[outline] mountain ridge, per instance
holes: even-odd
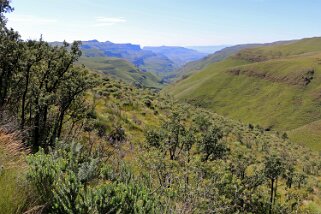
[[[247,49],[264,46],[268,46],[278,44],[284,44],[292,42],[296,40],[290,40],[288,41],[281,41],[270,43],[258,43],[246,44],[242,44],[226,47],[211,54],[199,60],[190,62],[186,64],[182,67],[177,70],[177,76],[176,80],[178,80],[182,78],[185,78],[190,75],[199,71],[200,71],[212,63],[215,63],[223,60],[237,53],[242,50]]]

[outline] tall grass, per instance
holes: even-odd
[[[30,199],[29,192],[29,187],[24,179],[23,175],[19,169],[6,169],[6,165],[1,173],[0,178],[0,213],[8,214],[13,213],[21,213],[28,207],[29,197]]]
[[[6,214],[17,213],[22,213],[29,208],[33,206],[33,195],[30,187],[27,182],[25,174],[27,167],[25,161],[26,150],[23,150],[22,144],[16,139],[17,135],[15,134],[6,134],[0,131],[0,213]]]

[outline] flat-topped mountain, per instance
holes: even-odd
[[[174,71],[178,67],[175,62],[172,61],[167,57],[161,54],[157,54],[151,51],[141,49],[140,45],[128,44],[116,44],[108,41],[104,42],[100,42],[96,40],[91,40],[89,41],[83,41],[81,48],[83,52],[83,57],[114,57],[124,59],[128,61],[133,64],[142,71],[147,72],[151,72],[161,76],[165,75],[168,73]]]

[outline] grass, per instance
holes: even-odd
[[[0,176],[0,207],[1,213],[22,213],[23,209],[24,211],[27,205],[28,207],[28,188],[26,188],[26,185],[24,179],[24,174],[20,172],[22,171],[19,169],[15,168],[11,168],[11,169],[4,166],[4,168]]]
[[[320,106],[321,100],[321,38],[312,38],[286,44],[270,46],[244,50],[221,62],[213,63],[201,71],[166,88],[163,92],[172,94],[176,98],[209,109],[222,115],[248,123],[259,124],[267,128],[271,128],[281,131],[288,131],[292,140],[308,146],[321,152],[321,143],[318,143],[321,135],[321,129],[317,129],[318,125],[312,131],[311,127],[319,123],[312,123],[321,119],[321,110]],[[305,78],[309,76],[308,71],[314,70],[313,79],[307,85]]]
[[[317,120],[319,121],[316,121],[298,128],[290,131],[288,133],[289,137],[294,141],[302,145],[305,145],[312,149],[317,151],[321,151],[321,137],[320,133],[321,127],[321,120]]]
[[[17,144],[16,143],[11,135],[0,133],[0,213],[4,213],[8,214],[15,213],[21,213],[31,206],[32,206],[31,200],[32,194],[30,187],[27,183],[25,174],[26,170],[26,165],[24,161],[24,156],[18,148],[13,144]]]
[[[99,120],[100,120],[111,130],[115,124],[121,124],[126,131],[126,134],[132,142],[140,144],[144,139],[144,129],[147,127],[152,125],[157,126],[164,117],[165,112],[160,109],[160,106],[162,102],[160,99],[156,99],[153,93],[152,93],[147,90],[131,87],[122,82],[118,82],[111,79],[100,89],[106,96],[99,97],[96,104],[96,109]],[[145,100],[150,100],[152,104],[150,108],[145,105]],[[109,122],[113,120],[113,123]]]

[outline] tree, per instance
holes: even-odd
[[[15,87],[14,82],[20,68],[19,66],[22,64],[22,56],[24,52],[24,46],[19,34],[13,30],[5,27],[1,27],[0,34],[0,108],[3,109],[5,105],[9,102],[12,94],[12,88]]]
[[[265,173],[266,177],[270,179],[271,183],[270,190],[270,213],[272,213],[274,202],[275,204],[275,198],[277,191],[277,183],[278,179],[282,174],[284,171],[284,164],[281,158],[275,155],[271,155],[271,156],[266,157],[265,164]],[[275,187],[274,185],[275,182]]]
[[[7,109],[18,121],[22,130],[25,129],[29,130],[30,143],[35,153],[39,147],[47,148],[54,145],[56,139],[61,137],[64,120],[67,114],[72,114],[73,108],[73,104],[83,97],[87,90],[94,87],[99,83],[94,75],[84,68],[79,66],[75,66],[75,63],[81,55],[80,47],[80,42],[75,42],[72,44],[65,43],[59,47],[53,47],[49,44],[41,40],[37,41],[32,40],[25,42],[20,39],[20,35],[16,32],[3,27],[0,32],[0,109]]]
[[[223,134],[221,130],[220,129],[215,127],[211,127],[208,131],[204,133],[200,142],[200,150],[204,155],[203,159],[206,163],[209,159],[214,160],[223,158],[228,152],[229,150],[227,147],[221,140],[223,138]]]
[[[164,138],[164,134],[161,132],[155,129],[150,129],[145,132],[145,138],[148,145],[152,147],[159,148],[161,147],[162,142]]]
[[[209,119],[208,115],[207,115],[204,113],[200,114],[198,114],[193,120],[193,121],[196,125],[199,131],[205,132],[206,131],[211,127],[212,123]]]
[[[4,13],[12,12],[13,11],[13,7],[10,6],[10,2],[12,1],[9,0],[0,0],[0,23],[1,25],[5,24],[6,20],[5,16],[4,18]]]
[[[239,151],[235,151],[236,154],[233,157],[230,164],[230,170],[233,175],[235,175],[242,180],[244,181],[247,168],[254,162],[253,160],[255,159],[253,155],[244,155],[246,151],[240,150]]]
[[[94,78],[89,75],[89,71],[85,69],[79,68],[75,68],[70,71],[67,76],[65,81],[62,82],[62,86],[59,92],[60,95],[58,99],[58,110],[54,127],[53,133],[51,137],[52,138],[51,142],[53,142],[56,138],[60,138],[62,130],[63,125],[63,121],[67,113],[72,110],[71,106],[75,101],[78,97],[85,93],[89,89],[95,86],[96,82]]]
[[[170,159],[173,160],[177,157],[177,153],[178,155],[182,150],[184,146],[183,136],[185,136],[186,131],[184,126],[182,123],[181,115],[177,112],[173,112],[171,116],[169,121],[165,122],[163,125],[166,134],[165,137],[165,148],[169,151]]]
[[[54,141],[61,136],[62,128],[64,119],[67,113],[71,114],[70,110],[72,105],[76,100],[81,98],[88,89],[95,87],[97,83],[94,76],[92,76],[85,68],[74,66],[74,63],[77,61],[81,54],[79,46],[80,42],[75,42],[71,45],[64,43],[62,47],[51,47],[48,43],[40,41],[35,43],[31,48],[35,48],[41,52],[35,55],[42,56],[35,60],[36,64],[33,64],[31,68],[30,84],[33,84],[31,89],[26,88],[24,93],[29,94],[28,100],[30,112],[29,124],[32,126],[32,138],[31,142],[35,152],[39,146],[46,148],[49,146],[54,146]],[[22,121],[24,121],[24,112],[23,110],[22,117]]]

